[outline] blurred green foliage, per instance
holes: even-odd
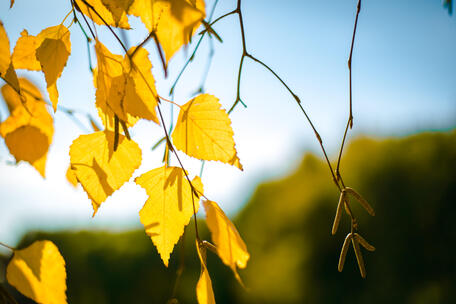
[[[381,139],[359,138],[350,144],[343,156],[341,170],[346,184],[361,193],[375,209],[377,216],[371,217],[353,200],[352,207],[359,221],[361,234],[378,249],[373,253],[364,251],[367,270],[367,280],[360,277],[353,251],[349,251],[343,273],[337,271],[338,256],[350,223],[345,213],[336,236],[329,235],[339,195],[331,180],[329,170],[320,158],[307,154],[298,168],[288,177],[260,185],[250,201],[236,219],[236,224],[248,247],[251,257],[247,269],[240,272],[249,290],[243,290],[228,269],[212,253],[208,252],[208,267],[212,278],[217,303],[456,303],[456,225],[454,219],[456,212],[456,131],[449,133],[425,133],[401,139]],[[22,242],[24,246],[36,239],[50,239],[56,243],[67,263],[69,303],[164,303],[171,297],[182,244],[175,248],[169,269],[164,267],[150,240],[142,230],[121,233],[89,232],[29,233]],[[195,253],[193,232],[191,228],[187,233],[184,251],[185,267],[178,289],[177,297],[181,303],[196,303],[195,289],[200,267]],[[202,220],[201,233],[207,240],[209,236]],[[30,303],[15,293],[21,303]],[[4,257],[0,263],[8,262]]]

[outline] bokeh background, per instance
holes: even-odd
[[[392,1],[363,1],[353,56],[354,129],[348,134],[350,142],[342,159],[343,180],[367,197],[378,214],[373,219],[355,207],[362,234],[377,247],[377,252],[365,254],[368,275],[366,281],[360,278],[353,252],[349,252],[344,272],[337,272],[338,253],[350,223],[344,221],[336,237],[329,236],[338,196],[314,135],[291,97],[275,78],[259,65],[247,60],[242,74],[241,95],[248,108],[238,107],[231,116],[238,151],[245,172],[218,163],[206,162],[202,176],[207,196],[218,202],[234,221],[247,244],[251,257],[247,269],[241,272],[248,290],[241,289],[229,270],[212,253],[207,255],[217,303],[384,303],[456,303],[456,230],[453,219],[456,210],[456,132],[456,19],[441,1]],[[45,180],[28,163],[15,165],[2,140],[0,147],[0,241],[21,248],[36,239],[50,239],[56,243],[67,263],[69,303],[165,303],[171,296],[181,253],[185,255],[185,269],[177,290],[180,303],[194,303],[199,267],[193,244],[194,232],[190,225],[183,242],[176,246],[169,269],[165,268],[140,223],[138,213],[146,198],[145,192],[133,183],[128,183],[107,200],[93,219],[90,202],[81,188],[73,188],[64,178],[69,161],[68,151],[71,142],[90,127],[83,114],[77,114],[85,127],[81,127],[62,112],[55,113],[55,136],[49,152]],[[297,94],[317,127],[332,159],[336,159],[348,113],[348,75],[347,62],[357,1],[252,1],[242,2],[248,51],[275,70]],[[176,87],[174,101],[183,105],[203,85],[205,91],[218,97],[226,109],[235,101],[238,63],[242,52],[238,20],[234,14],[214,26],[224,42],[204,40],[193,61]],[[58,84],[61,105],[89,113],[95,117],[94,94],[85,39],[79,28],[74,24],[71,28],[72,54]],[[8,1],[1,1],[0,16],[13,46],[24,27],[34,36],[46,27],[59,24],[70,9],[70,1],[17,1],[10,11]],[[132,128],[132,135],[142,148],[144,161],[135,176],[159,166],[163,155],[162,146],[152,152],[151,147],[162,137],[162,130],[152,123],[143,122]],[[165,79],[153,43],[148,45],[158,92],[165,96],[194,47],[194,43],[173,57],[169,66],[169,76]],[[137,18],[130,18],[134,30],[125,35],[132,46],[148,35]],[[121,50],[109,33],[99,28],[101,39],[112,51],[120,54]],[[235,8],[237,1],[219,1],[214,16],[219,16]],[[45,80],[39,72],[21,73],[45,90]],[[5,267],[11,253],[1,247],[0,282],[4,280]],[[184,157],[185,164],[194,175],[200,172],[200,162]],[[207,80],[202,84],[212,48],[214,52]],[[166,108],[168,123],[178,115],[170,108]],[[206,238],[210,239],[201,212],[200,225]],[[2,121],[9,113],[2,103],[0,110]],[[15,293],[21,304],[28,301]],[[207,11],[215,3],[207,0]]]

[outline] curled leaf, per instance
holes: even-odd
[[[250,257],[246,246],[239,233],[234,225],[225,214],[218,204],[212,201],[207,200],[202,202],[206,211],[206,218],[207,224],[211,233],[212,239],[216,246],[217,252],[223,263],[231,268],[237,280],[243,285],[237,270],[237,268],[245,268]]]
[[[206,265],[206,247],[198,245],[200,244],[196,240],[196,247],[198,255],[201,265],[201,273],[196,287],[196,291],[197,299],[199,304],[215,304],[215,300],[213,292],[211,279]]]
[[[371,216],[375,216],[375,212],[368,202],[358,193],[353,189],[349,187],[346,187],[345,189],[347,193],[351,194],[366,210]]]
[[[349,233],[346,237],[343,244],[340,255],[339,260],[338,267],[338,271],[341,272],[342,272],[346,258],[347,253],[349,248],[350,241],[352,238],[353,237],[351,233]]]

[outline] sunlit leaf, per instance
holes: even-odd
[[[5,138],[5,142],[10,152],[15,158],[17,162],[22,160],[28,162],[38,170],[40,174],[44,177],[47,152],[52,141],[54,131],[53,124],[53,119],[47,110],[40,91],[30,82],[26,79],[20,79],[21,91],[22,99],[14,89],[7,85],[1,88],[1,92],[4,99],[10,110],[11,114],[5,121],[0,124],[0,135]]]
[[[178,167],[168,167],[164,166],[150,171],[136,178],[135,182],[146,190],[149,197],[140,212],[140,219],[144,226],[146,233],[150,236],[160,255],[165,265],[168,266],[170,255],[175,245],[184,231],[184,227],[188,224],[193,213],[193,205],[197,213],[199,205],[199,198],[193,193],[182,169]],[[203,194],[203,186],[199,177],[195,177],[192,182],[195,189],[199,194]]]
[[[100,205],[116,190],[129,180],[134,172],[141,163],[141,151],[137,144],[132,140],[128,140],[122,135],[119,136],[119,143],[116,151],[113,150],[114,142],[114,133],[110,131],[101,131],[86,135],[82,135],[74,141],[70,147],[70,155],[71,169],[91,200],[94,210],[94,216]]]
[[[37,34],[37,45],[39,45],[35,52],[37,60],[39,61],[47,83],[48,92],[55,112],[58,101],[58,94],[56,84],[57,80],[60,76],[66,64],[68,58],[71,53],[70,33],[66,27],[61,25],[50,27]]]
[[[158,0],[154,1],[148,0],[135,0],[128,13],[140,17],[142,21],[150,32],[155,31],[165,54],[167,63],[175,53],[184,45],[188,44],[192,36],[201,23],[205,16],[205,4],[203,0]]]
[[[112,54],[101,42],[97,41],[95,48],[96,50],[98,66],[95,73],[96,81],[96,100],[97,106],[102,112],[102,118],[107,128],[112,130],[114,123],[114,115],[131,126],[140,118],[151,120],[158,123],[158,119],[156,115],[155,108],[157,105],[157,94],[155,88],[155,82],[151,72],[152,67],[146,50],[142,48],[138,49],[134,55],[132,64],[128,55],[123,56]],[[133,48],[128,52],[132,55]]]
[[[76,187],[78,185],[78,181],[75,174],[71,168],[71,166],[70,165],[67,169],[66,174],[66,178],[69,183],[73,186]]]
[[[233,165],[242,170],[242,166],[238,158],[233,137],[233,131],[231,127],[231,121],[226,112],[221,106],[216,97],[208,94],[203,94],[194,98],[181,107],[175,129],[172,134],[173,142],[176,148],[182,151],[188,155],[203,160],[216,160]]]
[[[25,69],[37,71],[41,70],[41,66],[39,61],[36,58],[35,52],[38,47],[37,44],[37,40],[36,36],[29,35],[25,29],[21,32],[21,36],[17,41],[13,51],[12,58],[13,64],[16,69]]]
[[[125,29],[129,29],[130,27],[126,13],[123,10],[124,7],[128,9],[129,5],[128,4],[128,0],[115,1],[111,0],[75,0],[77,5],[83,14],[87,16],[94,21],[97,25],[105,25],[105,21],[108,25]],[[99,15],[97,15],[94,11],[95,10]],[[90,6],[93,8],[91,10]],[[114,11],[114,14],[111,12]]]
[[[223,263],[230,267],[238,280],[242,283],[237,272],[237,268],[245,268],[250,257],[245,244],[238,232],[236,228],[233,224],[221,209],[215,202],[206,200],[203,204],[206,211],[206,218],[207,224],[211,233],[212,239],[216,246],[217,252]]]
[[[196,291],[197,299],[199,304],[215,304],[215,300],[213,291],[212,287],[212,283],[206,264],[206,247],[200,247],[198,241],[196,241],[196,247],[198,255],[201,265],[201,273],[196,287]]]
[[[15,250],[13,257],[7,266],[6,277],[8,282],[24,295],[32,299],[38,303],[47,304],[56,304],[67,303],[66,296],[66,277],[65,262],[58,249],[55,244],[50,241],[36,241],[27,248],[20,250]]]
[[[19,84],[17,76],[13,66],[10,53],[10,49],[9,40],[7,34],[5,30],[2,22],[0,20],[0,77],[2,78],[9,84],[17,91],[19,91]]]

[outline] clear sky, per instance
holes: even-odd
[[[443,8],[441,1],[417,0],[364,1],[360,14],[353,58],[353,95],[354,127],[350,135],[392,136],[409,134],[418,131],[451,129],[456,126],[456,18]],[[336,155],[348,114],[348,73],[347,62],[357,1],[250,1],[242,1],[248,51],[274,69],[298,95],[320,133],[331,155]],[[127,183],[104,203],[93,220],[90,202],[81,188],[73,189],[64,178],[69,161],[68,153],[71,142],[85,132],[63,113],[57,112],[55,116],[55,136],[48,155],[47,176],[45,180],[28,164],[10,165],[14,158],[8,153],[3,140],[0,141],[0,240],[14,245],[23,232],[29,229],[124,229],[140,227],[138,212],[146,200],[145,192],[133,183]],[[276,79],[262,67],[246,58],[242,76],[241,95],[248,108],[238,107],[231,115],[239,156],[244,166],[244,172],[220,163],[207,162],[202,176],[206,194],[232,215],[248,200],[258,182],[282,176],[296,167],[305,151],[311,151],[321,155],[316,139],[294,101]],[[205,87],[206,92],[218,97],[225,108],[229,108],[235,99],[237,74],[242,47],[237,16],[233,14],[213,26],[223,39],[223,44],[214,40],[215,54]],[[72,54],[58,84],[61,105],[89,112],[96,117],[92,77],[88,68],[87,45],[79,28],[74,24],[71,29]],[[34,36],[46,27],[59,24],[70,9],[70,1],[33,1],[17,0],[13,8],[9,9],[9,1],[0,1],[0,15],[13,47],[24,27]],[[143,153],[143,163],[135,176],[161,165],[162,147],[155,151],[149,149],[162,135],[162,129],[152,123],[144,122],[131,129],[133,139],[139,143]],[[194,61],[185,73],[176,89],[175,100],[179,105],[188,101],[200,84],[209,53],[209,41],[205,39]],[[170,61],[169,76],[166,80],[154,47],[152,43],[145,46],[150,52],[158,93],[165,97],[194,44],[183,50]],[[130,18],[134,30],[128,33],[131,45],[140,41],[148,34],[137,18]],[[99,30],[103,42],[115,53],[122,53],[120,47],[107,31]],[[236,1],[220,1],[215,12],[215,18],[235,8]],[[45,91],[45,81],[41,73],[24,71],[20,74],[30,77]],[[184,157],[184,165],[193,174],[199,174],[200,162]],[[0,109],[2,120],[8,114],[3,104]],[[206,3],[208,11],[213,5],[211,1]],[[168,124],[170,114],[167,109]]]

